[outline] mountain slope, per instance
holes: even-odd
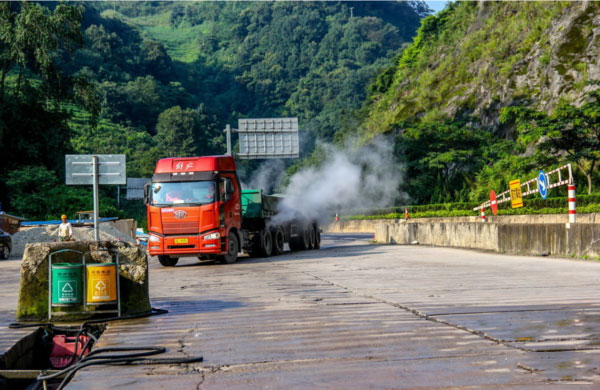
[[[432,122],[443,119],[472,116],[484,127],[505,131],[499,127],[498,116],[500,108],[515,104],[523,104],[549,112],[562,100],[581,103],[591,88],[587,81],[600,79],[598,29],[600,25],[600,4],[593,2],[455,2],[437,15],[425,19],[417,37],[393,67],[382,73],[371,87],[370,114],[365,126],[370,135],[391,130],[399,123],[406,120]]]

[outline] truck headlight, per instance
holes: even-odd
[[[160,237],[153,235],[149,235],[149,242],[160,242]]]
[[[215,232],[204,236],[203,239],[204,240],[215,240],[220,238],[220,234],[219,232]]]

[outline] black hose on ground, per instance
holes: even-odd
[[[91,352],[75,364],[56,373],[49,375],[41,375],[37,377],[37,381],[49,380],[65,374],[65,376],[59,385],[55,390],[62,390],[79,369],[95,365],[128,365],[133,364],[137,365],[156,364],[185,364],[202,362],[204,357],[178,358],[149,359],[148,356],[164,353],[166,348],[158,346],[151,346],[149,347],[123,347],[101,348]],[[129,352],[131,351],[144,351],[142,352],[127,354],[121,354],[101,355],[106,352]]]
[[[99,324],[114,321],[144,318],[156,315],[168,314],[168,310],[155,308],[151,308],[151,312],[133,315],[118,317],[102,318],[85,321],[81,323],[75,337],[75,348],[67,367],[55,374],[46,377],[40,374],[40,378],[46,379],[50,379],[68,372],[68,374],[58,387],[58,390],[63,388],[77,371],[85,366],[101,364],[181,364],[202,361],[202,357],[189,359],[170,359],[140,360],[148,356],[165,352],[165,347],[153,347],[107,348],[103,348],[93,351],[84,356],[83,353],[93,340],[98,340],[89,329],[91,324]],[[65,328],[59,327],[52,323],[11,323],[8,328],[15,329],[19,329],[35,327],[45,327],[50,329],[55,332],[70,333],[76,332],[73,328]],[[148,351],[135,354],[121,355],[108,355],[102,357],[102,362],[98,363],[94,357],[97,353],[110,352],[138,351],[144,350]],[[82,334],[90,337],[79,353],[79,339]],[[87,364],[82,366],[82,362]],[[91,359],[92,363],[88,363]]]

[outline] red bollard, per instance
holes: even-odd
[[[486,219],[485,210],[482,206],[481,211],[481,222],[486,222]]]
[[[575,185],[569,183],[568,188],[568,197],[569,219],[569,223],[575,223],[576,221],[576,200]]]

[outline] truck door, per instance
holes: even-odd
[[[222,201],[220,208],[220,215],[221,227],[224,228],[223,235],[227,235],[231,228],[235,228],[239,230],[241,226],[241,201],[240,194],[241,190],[239,182],[234,174],[222,174],[219,184],[219,194]]]

